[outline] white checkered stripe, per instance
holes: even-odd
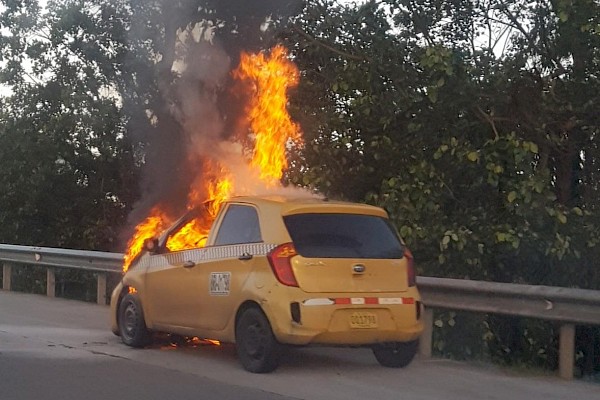
[[[215,260],[237,258],[246,253],[256,256],[266,255],[278,245],[273,244],[255,243],[250,244],[241,244],[221,246],[212,246],[169,253],[159,254],[143,257],[140,261],[139,267],[143,268],[158,269],[175,265],[181,265],[188,261],[193,261],[197,263],[206,262]]]

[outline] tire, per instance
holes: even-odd
[[[151,343],[151,335],[146,326],[142,307],[137,295],[131,294],[127,294],[122,300],[119,306],[118,319],[118,326],[120,335],[122,340],[126,345],[137,348],[145,347]]]
[[[398,342],[384,343],[373,346],[372,349],[375,357],[381,366],[392,368],[403,368],[410,364],[416,354],[418,347],[418,340],[407,342]]]
[[[237,355],[243,367],[248,371],[254,373],[266,373],[274,371],[279,365],[281,350],[281,346],[277,341],[272,331],[271,326],[267,318],[261,310],[257,308],[249,308],[243,311],[236,324],[236,332],[235,334]]]

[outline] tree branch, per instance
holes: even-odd
[[[560,71],[566,72],[561,64],[549,51],[546,46],[542,46],[539,49],[536,45],[535,40],[519,21],[515,15],[508,9],[508,7],[503,0],[499,0],[500,6],[501,4],[501,9],[504,13],[507,16],[514,26],[513,27],[521,32],[527,40],[529,44],[530,49],[538,49],[539,53],[544,53],[547,58],[552,61],[556,68]]]
[[[344,57],[355,60],[364,61],[372,61],[368,58],[363,56],[357,56],[340,50],[326,44],[322,42],[305,32],[301,29],[295,26],[292,26],[292,29],[311,42],[317,45],[333,52]]]
[[[476,114],[478,114],[482,119],[484,121],[489,123],[495,135],[495,138],[498,139],[499,137],[499,133],[497,129],[495,124],[495,120],[478,106],[475,107]]]

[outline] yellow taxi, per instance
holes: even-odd
[[[146,250],[136,259],[113,292],[111,299],[112,330],[128,345],[142,348],[150,343],[154,331],[234,343],[241,364],[249,371],[259,373],[276,370],[287,345],[341,345],[370,347],[379,363],[387,367],[405,367],[414,358],[423,326],[421,320],[422,306],[416,285],[412,255],[401,240],[384,210],[373,206],[311,198],[296,199],[279,197],[235,197],[224,204],[212,226],[205,247],[169,253],[164,243],[186,223],[185,217],[148,245]]]

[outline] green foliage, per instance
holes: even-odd
[[[102,9],[72,1],[50,3],[43,14],[35,1],[24,2],[5,2],[6,8],[0,17],[0,23],[8,33],[3,35],[0,50],[5,63],[0,75],[2,83],[10,88],[12,95],[2,98],[0,113],[0,159],[2,172],[0,176],[0,242],[8,243],[109,250],[114,249],[119,226],[115,221],[123,221],[129,204],[136,194],[137,186],[126,186],[135,173],[128,141],[124,136],[126,119],[114,88],[118,73],[115,69],[122,55],[117,40],[125,37],[110,37],[119,30],[117,26],[108,26]]]
[[[56,283],[55,294],[58,297],[90,302],[96,303],[97,299],[97,281],[95,273],[88,271],[80,271],[68,269],[55,269],[55,279]]]
[[[306,147],[295,159],[288,179],[297,184],[314,187],[333,197],[370,202],[386,208],[427,275],[599,288],[598,272],[576,268],[582,258],[594,259],[599,239],[597,165],[598,115],[588,107],[597,103],[600,41],[581,21],[594,22],[599,10],[594,2],[584,2],[569,10],[571,23],[579,28],[567,27],[551,4],[522,1],[506,2],[495,8],[485,1],[476,6],[461,2],[411,0],[407,1],[368,2],[357,8],[340,6],[327,0],[309,4],[290,29],[288,40],[305,75],[292,106],[305,131]],[[581,64],[569,64],[569,58],[579,56],[563,46],[562,35],[576,35],[591,46]],[[505,29],[504,53],[493,52],[494,40],[483,40],[495,33],[469,29],[496,23]],[[582,88],[579,67],[587,70],[586,85]],[[553,33],[539,31],[538,26],[552,27]],[[462,26],[466,29],[459,33],[450,27]]]
[[[19,268],[14,268],[13,271],[11,281],[11,290],[36,294],[46,294],[46,268],[41,266],[26,266]]]
[[[546,321],[523,319],[519,317],[515,317],[443,311],[435,314],[434,323],[434,352],[442,356],[461,360],[466,359],[484,361],[492,361],[502,365],[516,366],[525,365],[554,371],[558,366],[558,331],[553,324]]]

